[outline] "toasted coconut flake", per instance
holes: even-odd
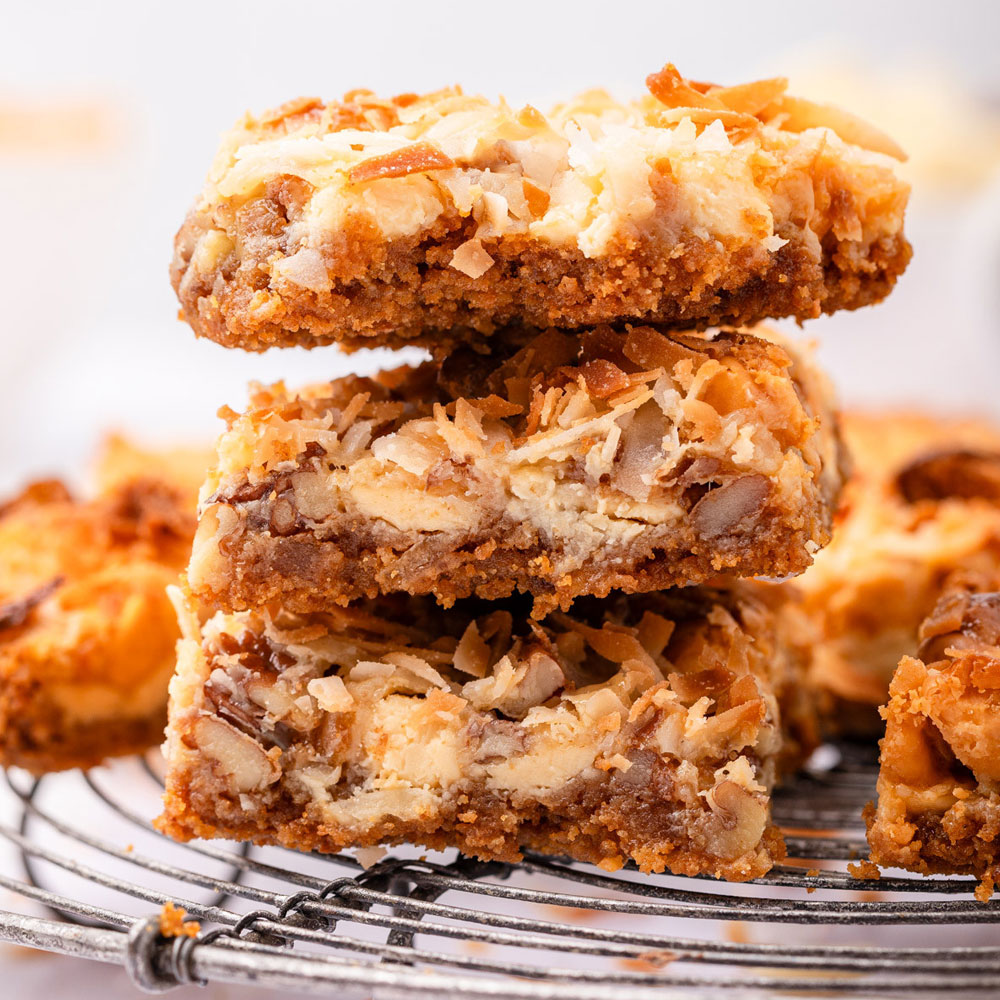
[[[708,108],[722,111],[725,107],[721,100],[709,93],[705,93],[692,86],[691,82],[683,78],[672,63],[668,63],[662,70],[647,77],[646,85],[651,94],[668,108],[682,107],[690,109]]]
[[[587,392],[592,396],[601,399],[605,399],[629,387],[631,383],[629,376],[612,362],[605,359],[596,359],[583,365],[577,370],[578,376],[582,379]]]
[[[669,642],[675,630],[675,623],[659,614],[646,610],[637,628],[639,640],[647,651],[653,656],[661,655]]]
[[[472,404],[486,417],[492,419],[503,419],[518,415],[524,412],[524,408],[497,395],[493,394],[472,400]]]
[[[348,676],[352,682],[361,682],[375,678],[387,678],[395,672],[395,667],[392,663],[386,662],[360,660],[351,669]]]
[[[485,677],[490,664],[490,649],[480,634],[476,621],[474,620],[469,623],[462,636],[455,651],[453,662],[455,669],[478,678]]]
[[[583,636],[587,643],[600,655],[614,663],[621,664],[633,660],[643,663],[651,663],[650,657],[633,631],[608,625],[598,629],[587,626],[558,612],[553,617],[560,625]]]
[[[439,149],[427,142],[419,142],[385,154],[366,159],[349,170],[348,177],[352,183],[359,183],[382,178],[397,178],[411,174],[451,168],[455,166],[454,161]]]
[[[384,659],[409,672],[432,686],[446,691],[450,689],[448,684],[439,672],[435,669],[424,659],[410,653],[402,652],[390,652],[384,655]]]
[[[844,142],[903,161],[907,159],[906,153],[892,138],[863,119],[835,106],[786,95],[773,105],[775,118],[772,123],[787,131],[801,132],[811,128],[826,127],[836,133]]]
[[[735,112],[756,116],[781,97],[787,89],[788,79],[783,77],[776,77],[728,87],[713,88],[709,93]]]
[[[494,264],[493,258],[487,253],[478,239],[473,238],[460,245],[454,252],[450,265],[474,280],[479,278],[487,272]]]
[[[351,426],[363,410],[371,395],[369,392],[356,393],[343,411],[335,429],[338,436],[342,436],[347,429]]]
[[[650,327],[637,327],[630,331],[625,342],[624,351],[627,358],[644,369],[662,369],[668,373],[672,373],[676,364],[683,360],[694,361],[699,357],[696,352]]]
[[[300,97],[292,99],[264,112],[258,119],[260,125],[275,125],[289,118],[298,117],[310,111],[323,106],[323,101],[317,97]]]

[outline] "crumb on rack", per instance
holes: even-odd
[[[679,957],[676,953],[668,950],[658,949],[641,953],[633,957],[619,959],[619,964],[623,969],[644,972],[658,972],[674,961]]]
[[[881,878],[881,872],[878,866],[869,860],[864,859],[854,863],[847,864],[847,870],[852,877],[859,880],[877,880]]]
[[[169,938],[184,936],[196,937],[200,930],[200,922],[190,920],[185,922],[186,910],[169,901],[162,906],[159,918],[159,929],[162,936]]]
[[[806,870],[805,875],[810,878],[816,878],[821,874],[820,869],[814,867]],[[806,889],[807,893],[811,894],[816,892],[817,888],[816,886],[807,886]]]
[[[974,893],[976,900],[981,903],[988,903],[992,896],[995,888],[996,882],[1000,876],[1000,866],[991,866],[984,874]]]

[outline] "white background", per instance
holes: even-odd
[[[258,110],[304,93],[332,97],[359,85],[389,93],[460,83],[467,89],[540,105],[598,83],[623,96],[640,92],[645,75],[671,59],[689,77],[729,82],[783,73],[811,84],[810,97],[851,93],[855,103],[916,148],[909,169],[916,185],[910,227],[916,258],[891,300],[881,307],[816,322],[804,332],[822,338],[821,355],[848,401],[880,406],[907,403],[1000,413],[1000,292],[1000,197],[991,135],[1000,113],[1000,4],[993,2],[766,2],[467,2],[459,3],[211,2],[46,4],[3,0],[0,44],[0,488],[7,490],[35,474],[78,471],[103,429],[120,426],[152,439],[209,439],[220,403],[240,404],[246,379],[322,379],[374,360],[360,355],[345,360],[332,348],[248,356],[199,341],[179,322],[167,275],[172,236],[199,187],[220,133],[247,108]],[[16,960],[1,950],[2,996],[127,996],[121,977],[91,969],[74,975],[64,960]],[[75,109],[77,127],[96,120],[99,136],[87,140],[57,121]],[[848,62],[857,69],[848,86],[824,67]],[[24,116],[35,110],[42,135],[23,135]],[[962,181],[942,183],[942,161]]]

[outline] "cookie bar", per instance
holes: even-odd
[[[161,740],[166,714],[166,696],[179,628],[165,589],[175,582],[188,557],[195,528],[197,486],[210,457],[204,452],[145,453],[116,438],[109,443],[96,476],[102,492],[91,500],[75,499],[60,481],[37,482],[0,508],[0,765],[17,765],[37,773],[99,763],[104,757],[141,751]]]
[[[218,442],[218,461],[205,486],[189,575],[192,588],[206,604],[241,611],[277,600],[294,612],[322,611],[331,603],[398,591],[435,594],[444,604],[472,594],[494,600],[519,589],[535,595],[537,615],[584,595],[604,596],[613,588],[634,592],[707,581],[719,573],[778,576],[802,571],[826,541],[841,479],[837,437],[824,380],[788,346],[743,333],[720,333],[713,337],[664,333],[650,327],[599,328],[576,335],[509,329],[496,344],[524,343],[514,354],[479,355],[466,346],[442,361],[386,372],[372,380],[349,377],[293,393],[280,384],[256,390],[245,413],[226,412],[229,428]]]
[[[766,317],[809,317],[877,302],[889,292],[911,255],[902,227],[909,187],[893,173],[900,150],[891,140],[848,113],[789,95],[783,78],[725,87],[684,80],[671,64],[647,78],[648,95],[622,104],[602,91],[590,91],[546,114],[465,95],[457,89],[383,99],[361,89],[336,102],[300,98],[258,117],[247,116],[224,138],[202,192],[176,237],[172,276],[183,316],[198,335],[248,350],[339,342],[349,347],[418,342],[437,352],[448,350],[458,335],[485,337],[509,322],[566,327],[632,320],[690,327],[750,325]]]
[[[920,623],[932,610],[947,580],[959,572],[990,575],[1000,572],[1000,428],[983,421],[947,419],[919,413],[847,413],[843,419],[844,438],[856,466],[844,492],[845,519],[834,530],[834,539],[797,582],[804,594],[806,610],[814,617],[821,635],[814,655],[813,678],[820,689],[831,695],[830,718],[836,727],[872,734],[881,728],[874,708],[885,703],[891,678],[901,657],[915,653]]]
[[[883,710],[887,730],[881,748],[877,808],[868,807],[868,837],[875,863],[926,873],[965,873],[996,880],[1000,858],[1000,593],[962,589],[945,595],[922,626],[918,657],[903,657],[892,681],[888,706]]]
[[[522,849],[561,854],[616,870],[631,859],[645,871],[708,874],[735,880],[758,877],[783,856],[783,842],[770,820],[769,794],[781,769],[797,762],[812,745],[815,725],[801,686],[802,652],[782,636],[779,590],[747,583],[725,590],[690,588],[638,596],[580,600],[570,615],[557,612],[540,624],[527,617],[528,604],[518,598],[492,603],[470,598],[445,611],[431,599],[396,595],[304,617],[281,609],[202,615],[177,592],[185,635],[171,692],[165,810],[157,826],[177,839],[228,837],[321,852],[405,841],[438,848],[454,847],[483,859],[518,860]]]

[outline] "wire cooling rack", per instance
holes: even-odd
[[[17,871],[0,870],[0,883],[22,911],[0,910],[0,940],[125,966],[137,986],[155,993],[185,983],[231,982],[350,997],[570,998],[574,1000],[735,995],[964,995],[995,992],[1000,981],[999,905],[973,899],[974,880],[901,876],[859,881],[845,869],[850,860],[867,856],[859,814],[873,792],[874,766],[868,751],[826,748],[828,765],[806,773],[776,797],[775,818],[785,830],[790,860],[759,881],[739,886],[701,879],[614,872],[531,854],[517,866],[401,849],[383,857],[321,856],[211,842],[177,846],[151,829],[160,785],[156,761],[131,760],[88,772],[33,781],[20,771],[6,774],[19,817],[0,831]],[[203,924],[197,937],[161,935],[158,911],[169,900]]]

